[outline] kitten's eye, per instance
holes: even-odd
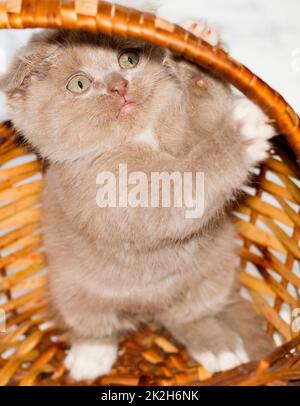
[[[119,64],[121,68],[126,69],[131,69],[137,66],[139,62],[139,54],[138,52],[130,51],[126,51],[119,56]]]
[[[83,75],[77,75],[70,80],[67,85],[67,89],[73,93],[80,94],[85,92],[90,88],[91,84],[91,82],[89,78]]]

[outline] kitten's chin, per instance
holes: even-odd
[[[123,118],[125,118],[133,113],[136,109],[137,105],[135,102],[131,101],[126,101],[126,103],[124,103],[118,111],[116,115],[116,118],[119,120]]]

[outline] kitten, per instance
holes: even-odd
[[[212,372],[223,371],[265,355],[272,347],[261,326],[261,321],[239,295],[235,269],[237,262],[234,228],[226,213],[227,203],[235,199],[248,177],[249,169],[267,156],[268,141],[274,134],[263,113],[246,99],[233,95],[229,85],[212,74],[149,44],[81,32],[54,31],[36,35],[16,60],[1,85],[8,97],[8,112],[15,127],[49,163],[44,189],[43,228],[46,252],[48,257],[51,301],[57,319],[68,332],[73,345],[64,363],[75,380],[92,379],[109,372],[117,357],[119,336],[143,322],[154,321],[169,329],[176,339],[185,345],[192,356]],[[185,207],[131,208],[99,208],[96,203],[97,188],[96,179],[100,172],[109,171],[118,177],[119,163],[127,164],[128,172],[143,171],[147,176],[154,172],[204,172],[204,214],[198,219],[185,218]],[[218,45],[215,34],[188,23],[188,28]]]

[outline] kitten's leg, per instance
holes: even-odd
[[[222,321],[226,326],[239,334],[243,341],[244,346],[251,360],[257,360],[269,354],[272,350],[272,343],[271,339],[264,330],[264,321],[262,317],[255,312],[250,303],[246,302],[239,297],[231,303],[218,315],[218,319]]]
[[[212,373],[229,370],[250,361],[259,359],[271,352],[272,348],[271,342],[267,335],[262,329],[262,324],[260,318],[243,302],[240,299],[238,302],[225,308],[222,312],[212,317],[207,317],[179,324],[177,320],[165,325],[175,338],[185,346],[192,357]]]
[[[235,104],[233,117],[240,127],[241,134],[248,145],[248,153],[250,160],[250,166],[251,166],[266,159],[267,157],[270,146],[268,141],[276,134],[274,128],[270,125],[268,117],[263,112],[260,108],[245,97],[238,97]],[[182,27],[207,42],[211,45],[226,48],[222,42],[218,32],[213,28],[207,26],[205,22],[200,20],[186,20],[181,23]]]
[[[241,364],[248,362],[249,358],[242,340],[239,335],[224,325],[217,319],[213,317],[205,317],[207,318],[197,320],[179,325],[174,324],[167,327],[174,337],[186,347],[193,359],[205,367],[209,372],[214,373],[229,370]]]
[[[238,130],[242,137],[242,141],[245,145],[247,156],[249,160],[249,166],[252,166],[266,159],[268,155],[268,151],[270,148],[269,140],[275,135],[275,131],[274,127],[270,125],[270,121],[260,108],[245,97],[241,97],[237,99],[234,108],[233,117],[238,126]]]
[[[226,46],[221,40],[220,36],[216,30],[206,25],[205,21],[199,20],[183,20],[179,25],[199,38],[207,42],[212,46],[221,48],[226,51]],[[201,76],[199,73],[200,71],[188,63],[187,62],[179,61],[176,57],[174,60],[174,55],[170,52],[166,52],[166,57],[163,64],[171,69],[172,73],[180,79],[187,78],[188,73],[195,75],[195,80],[198,76],[199,81],[197,83],[200,88],[204,85]]]
[[[64,362],[65,367],[70,371],[70,375],[75,381],[93,380],[100,376],[108,374],[110,371],[112,366],[116,360],[118,352],[117,339],[113,337],[108,338],[103,338],[96,341],[82,341],[74,342]]]
[[[267,117],[262,110],[248,99],[244,97],[239,97],[235,103],[234,114],[234,118],[238,123],[242,135],[248,147],[249,165],[252,166],[266,159],[268,155],[268,151],[270,147],[269,141],[275,134],[275,129],[271,126]],[[206,25],[206,23],[200,20],[185,20],[181,25],[196,36],[207,42],[211,45],[220,47],[226,50],[226,46],[222,42],[218,32],[213,28]],[[201,84],[202,81],[198,82]]]

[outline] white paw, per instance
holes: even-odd
[[[214,29],[210,27],[209,27],[202,21],[188,20],[186,20],[180,25],[184,28],[191,33],[207,42],[212,46],[216,46],[220,45],[220,38],[218,32]]]
[[[207,371],[211,373],[222,372],[232,369],[242,364],[249,362],[249,358],[242,344],[233,352],[229,351],[225,351],[218,354],[213,353],[208,351],[206,352],[198,353],[192,352],[191,355],[194,359],[204,367]]]
[[[274,127],[268,123],[268,118],[260,108],[246,98],[240,98],[235,107],[233,116],[243,137],[247,144],[247,151],[250,162],[254,164],[264,160],[267,158],[270,147],[269,141],[276,133]]]
[[[77,381],[88,380],[93,380],[100,376],[105,375],[109,373],[113,364],[116,360],[118,351],[116,343],[110,341],[97,343],[88,343],[74,344],[70,350],[64,362],[65,367],[69,370],[72,378]]]

